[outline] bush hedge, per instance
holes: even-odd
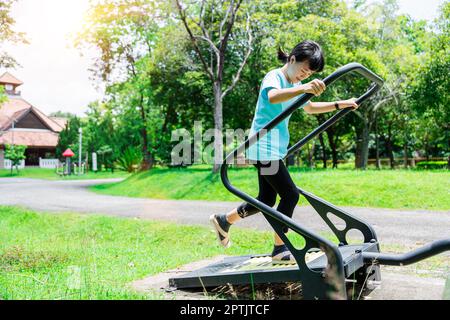
[[[447,168],[447,162],[445,161],[424,161],[416,164],[417,168],[420,169],[443,169]]]

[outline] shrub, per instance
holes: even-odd
[[[5,159],[6,159],[10,160],[12,164],[11,169],[11,174],[13,173],[13,169],[15,166],[18,173],[19,171],[18,167],[21,161],[26,159],[25,154],[26,149],[27,147],[23,145],[5,145]]]
[[[128,147],[119,157],[117,160],[117,164],[119,168],[123,170],[132,173],[130,172],[135,172],[139,167],[139,165],[142,161],[142,155],[140,151],[136,148],[134,147]]]
[[[445,161],[425,161],[417,163],[417,168],[420,169],[443,169],[447,168],[447,162]]]

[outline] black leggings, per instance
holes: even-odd
[[[299,192],[282,160],[276,160],[268,162],[258,162],[254,164],[258,171],[259,194],[257,198],[258,200],[271,207],[275,206],[277,194],[279,194],[281,199],[277,209],[280,212],[289,217],[293,217],[293,212],[299,200]],[[241,218],[245,218],[261,211],[247,203],[244,203],[238,207],[238,213]],[[288,228],[284,228],[284,232],[288,233]]]

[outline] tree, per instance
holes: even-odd
[[[76,116],[72,116],[68,121],[65,128],[60,132],[58,142],[56,149],[56,155],[58,158],[62,158],[62,153],[69,148],[76,153],[79,148],[78,143],[79,132],[79,128],[81,128],[81,119]]]
[[[149,143],[148,124],[152,106],[151,91],[147,85],[148,81],[145,71],[145,58],[151,56],[155,40],[155,33],[158,28],[161,11],[157,2],[146,0],[102,0],[94,3],[88,13],[83,31],[78,34],[75,44],[79,49],[94,47],[100,55],[95,60],[91,70],[95,78],[104,82],[107,86],[107,93],[110,99],[114,99],[114,95],[121,94],[129,96],[127,108],[134,112],[137,110],[140,118],[139,131],[141,138],[141,142],[143,158],[141,169],[146,170],[153,166],[153,156],[149,150]],[[131,90],[126,92],[121,89]]]
[[[4,89],[4,87],[2,86],[0,86],[0,105],[4,102],[6,101],[7,97],[5,94]]]
[[[202,121],[204,126],[212,127],[214,123],[211,114],[211,102],[212,92],[205,74],[201,72],[201,67],[189,41],[186,36],[184,28],[178,20],[172,20],[158,30],[157,37],[158,41],[155,46],[152,56],[148,60],[146,67],[148,86],[152,88],[152,98],[155,112],[149,129],[152,133],[151,145],[157,161],[170,164],[172,144],[171,139],[173,130],[179,128],[192,128],[195,121]]]
[[[228,75],[224,73],[226,61],[226,56],[230,47],[230,42],[234,40],[236,47],[240,44],[244,43],[243,34],[236,28],[232,34],[233,28],[238,22],[239,17],[238,12],[242,4],[242,0],[221,1],[211,0],[202,0],[199,6],[195,4],[185,4],[178,0],[176,4],[179,16],[188,34],[194,48],[201,62],[204,71],[208,77],[212,85],[214,97],[214,123],[215,127],[214,146],[214,163],[213,172],[217,171],[223,159],[223,140],[222,136],[223,128],[223,100],[226,96],[235,86],[239,80],[242,71],[252,51],[252,44],[253,38],[250,26],[250,13],[246,13],[247,17],[244,30],[247,38],[246,45],[242,45],[245,49],[245,53],[242,54],[240,65],[229,80],[224,78]],[[199,17],[193,18],[195,12]],[[201,45],[206,43],[206,47]]]
[[[69,112],[60,111],[56,111],[49,114],[50,117],[56,117],[69,119],[74,117],[77,115]]]
[[[5,145],[5,159],[7,159],[11,161],[11,176],[13,172],[13,169],[15,166],[18,174],[19,170],[18,166],[20,165],[21,161],[26,159],[25,154],[26,146],[20,145]]]
[[[27,44],[28,42],[25,37],[25,34],[21,32],[17,32],[12,29],[16,21],[11,17],[10,12],[12,5],[18,0],[2,0],[0,3],[0,64],[0,68],[12,68],[18,65],[17,61],[8,53],[2,49],[2,45],[6,43],[10,43],[14,44],[21,43]]]
[[[440,16],[435,23],[436,32],[429,43],[429,56],[423,59],[427,62],[422,64],[417,76],[417,80],[413,82],[410,88],[410,98],[414,109],[417,115],[428,121],[431,117],[437,128],[440,128],[440,138],[436,143],[442,142],[443,148],[448,153],[449,147],[448,143],[450,134],[450,109],[448,105],[450,100],[450,95],[449,91],[450,85],[450,80],[448,74],[448,70],[450,70],[450,3],[446,2],[442,5]],[[448,166],[450,169],[450,154],[448,154]],[[428,158],[428,146],[425,149]],[[430,135],[426,134],[427,140]],[[431,130],[428,127],[426,131]],[[428,141],[425,145],[428,145]]]
[[[374,32],[373,36],[376,40],[374,45],[375,59],[367,65],[386,79],[384,88],[361,108],[354,112],[355,118],[356,149],[355,166],[362,169],[366,169],[372,131],[377,123],[376,142],[374,146],[378,146],[378,129],[383,129],[378,126],[379,114],[387,115],[390,111],[396,115],[391,115],[390,130],[387,136],[391,134],[398,135],[402,131],[393,132],[392,127],[403,127],[403,139],[408,136],[408,127],[404,124],[407,119],[400,114],[405,111],[405,95],[408,85],[415,77],[420,64],[420,58],[417,52],[421,46],[424,38],[420,32],[415,32],[420,29],[406,16],[397,15],[398,7],[396,0],[386,0],[379,4],[371,4],[371,9],[366,18],[369,24],[374,26]],[[390,144],[399,138],[391,136],[386,146],[389,148],[394,147]],[[392,149],[387,150],[393,166],[393,158]],[[407,155],[407,143],[405,140],[404,148],[405,158]],[[393,109],[387,112],[382,112],[382,109]]]

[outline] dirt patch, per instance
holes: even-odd
[[[0,252],[0,270],[6,271],[23,270],[35,270],[45,268],[50,268],[59,264],[63,264],[68,261],[68,256],[62,253],[47,251],[32,251],[20,246],[12,246]]]
[[[191,263],[169,271],[148,277],[144,279],[136,281],[130,284],[133,289],[139,292],[150,293],[160,295],[162,299],[199,300],[203,299],[208,300],[213,298],[209,293],[196,290],[190,291],[173,290],[169,286],[169,279],[207,266],[221,261],[227,256],[218,256],[213,258]]]

